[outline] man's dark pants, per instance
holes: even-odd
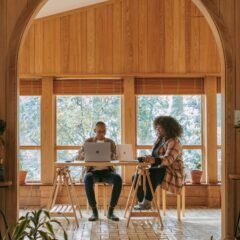
[[[89,204],[92,207],[96,207],[96,200],[94,190],[94,184],[99,182],[111,184],[113,185],[112,196],[111,195],[110,207],[114,208],[117,204],[118,200],[119,199],[122,187],[122,180],[119,174],[118,174],[111,170],[96,170],[98,171],[93,171],[86,173],[84,180],[85,185],[85,189]]]

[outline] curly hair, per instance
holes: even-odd
[[[168,139],[170,138],[181,137],[183,132],[183,129],[179,122],[174,118],[170,116],[159,116],[155,118],[153,124],[155,129],[159,124],[165,131],[166,133],[166,138]]]

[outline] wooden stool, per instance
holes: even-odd
[[[182,217],[185,217],[185,186],[184,184],[181,190],[181,193],[179,194],[177,194],[177,215],[179,222],[181,219],[181,211],[182,213]],[[164,217],[166,214],[166,190],[162,189],[162,206]]]
[[[107,185],[104,183],[95,183],[94,188],[95,188],[94,192],[95,190],[95,196],[97,200],[98,203],[99,201],[98,202],[99,198],[99,186],[103,186],[103,204],[104,216],[108,215],[107,214],[107,208],[106,193],[106,189]],[[87,210],[89,210],[89,204],[87,199]]]
[[[129,207],[130,207],[129,211],[128,222],[127,220],[127,225],[128,227],[131,217],[158,217],[161,227],[163,227],[163,224],[159,208],[156,199],[155,193],[154,193],[151,181],[149,174],[149,167],[146,165],[140,165],[138,166],[137,166],[135,175],[130,191],[127,201],[127,202],[124,215],[125,218]],[[144,194],[146,194],[146,181],[148,181],[149,187],[150,187],[153,198],[154,208],[155,206],[156,211],[148,212],[142,212],[144,211],[138,212],[133,212],[133,207],[136,201],[137,192],[140,184],[141,176],[143,177],[143,183],[142,181],[143,186]],[[131,203],[129,206],[129,202],[131,197],[132,197]],[[136,186],[134,192],[134,194],[133,190],[136,183]],[[133,192],[133,197],[132,195]]]
[[[79,227],[79,224],[76,212],[77,208],[79,211],[80,217],[82,217],[81,211],[80,209],[80,205],[78,201],[77,195],[74,187],[73,184],[68,167],[64,167],[62,168],[57,168],[56,170],[56,174],[54,182],[52,191],[50,195],[47,208],[49,209],[51,215],[54,216],[61,216],[58,214],[61,214],[66,217],[74,217],[76,222],[77,227]],[[67,190],[68,196],[71,204],[69,205],[55,205],[57,197],[59,191],[62,186],[65,186]],[[76,204],[75,206],[74,201],[74,199]],[[71,190],[69,187],[70,184]]]

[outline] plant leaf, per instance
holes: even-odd
[[[51,234],[55,235],[53,229],[53,228],[50,222],[46,222],[45,224],[50,233],[53,233]]]
[[[39,234],[41,235],[42,239],[47,240],[51,239],[49,238],[47,233],[43,231],[39,230]]]
[[[30,221],[27,219],[24,220],[18,224],[17,225],[14,231],[13,236],[14,239],[18,239],[24,235],[25,231],[25,230],[27,227]]]
[[[45,217],[46,215],[48,219],[51,219],[50,215],[48,211],[43,211],[45,215]]]

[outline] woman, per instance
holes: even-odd
[[[158,185],[161,185],[162,188],[170,192],[175,193],[180,193],[183,183],[183,171],[182,150],[182,146],[179,139],[181,136],[183,131],[182,127],[174,117],[168,116],[160,116],[154,119],[154,127],[156,130],[157,135],[157,139],[154,144],[151,156],[145,156],[144,162],[151,164],[151,168],[149,169],[151,182],[152,182],[154,193]],[[138,206],[137,204],[134,209],[141,210],[151,209],[151,202],[153,197],[150,188],[147,183],[146,190],[145,196],[144,194],[142,186],[143,185],[139,186],[137,195],[138,199]]]

